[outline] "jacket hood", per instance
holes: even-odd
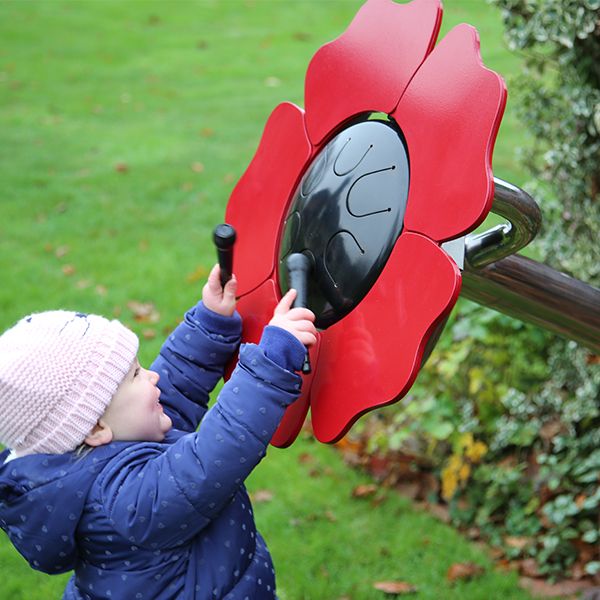
[[[5,530],[13,544],[33,568],[51,574],[61,573],[73,569],[76,561],[76,531],[90,488],[102,467],[118,450],[119,443],[92,450],[83,456],[72,453],[54,455],[50,454],[37,454],[16,458],[6,463],[9,453],[8,449],[0,454],[0,527]]]

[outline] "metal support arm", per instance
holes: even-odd
[[[536,235],[541,223],[541,214],[534,200],[522,190],[502,180],[495,179],[496,190],[492,211],[508,219],[510,223],[500,225],[480,234],[468,236],[465,242],[465,269],[463,273],[462,295],[471,300],[518,319],[529,322],[582,344],[600,355],[600,290],[541,263],[522,256],[509,256],[523,247]]]

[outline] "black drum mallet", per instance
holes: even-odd
[[[308,278],[311,270],[312,265],[310,260],[305,254],[299,253],[291,253],[286,260],[286,265],[288,273],[288,277],[289,287],[295,289],[297,294],[292,306],[295,307],[307,307]],[[302,373],[307,374],[311,373],[311,367],[307,348],[305,360],[302,369]]]
[[[213,232],[213,241],[216,247],[217,251],[218,260],[220,268],[220,280],[222,288],[231,279],[233,270],[233,248],[236,238],[236,232],[234,228],[227,224],[221,224],[216,226]]]

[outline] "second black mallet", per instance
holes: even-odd
[[[291,253],[286,260],[286,264],[288,275],[289,287],[295,289],[297,294],[292,307],[307,307],[308,278],[312,267],[311,261],[305,254],[299,253]],[[311,368],[308,351],[308,349],[302,369],[302,373],[307,374],[311,373]]]

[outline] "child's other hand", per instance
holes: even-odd
[[[224,288],[221,287],[220,278],[220,267],[216,263],[208,276],[208,280],[203,289],[202,294],[202,299],[206,308],[224,316],[229,316],[233,315],[236,305],[236,301],[237,281],[235,275],[227,282]]]
[[[295,337],[304,345],[308,347],[316,343],[317,337],[317,333],[314,324],[315,316],[313,312],[307,308],[291,308],[296,296],[296,290],[290,289],[283,297],[275,309],[274,313],[269,325],[280,327],[290,333]]]

